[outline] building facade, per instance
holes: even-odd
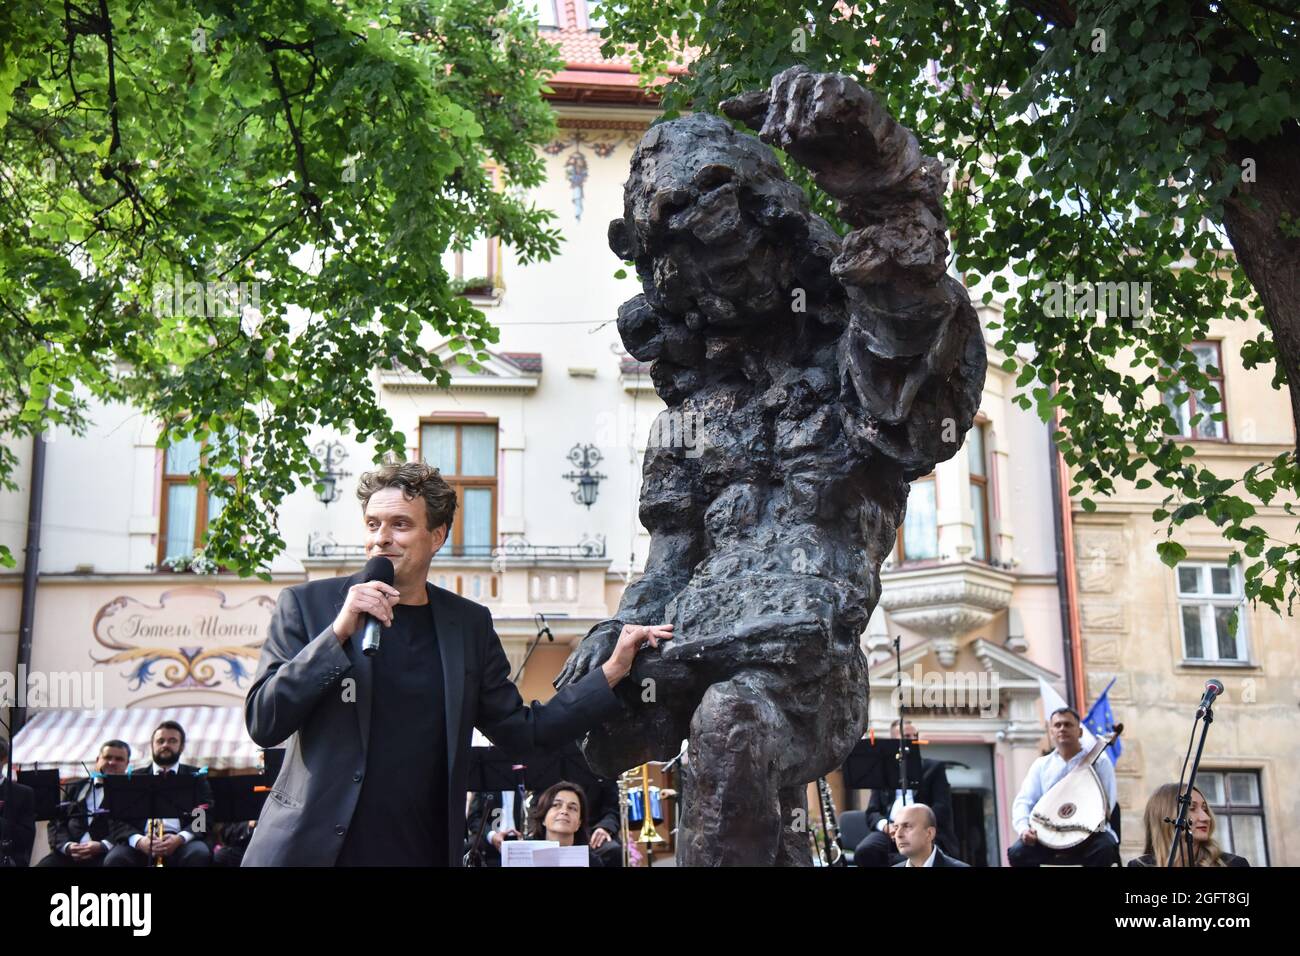
[[[1226,689],[1214,708],[1197,782],[1217,816],[1216,837],[1225,849],[1247,858],[1253,866],[1300,863],[1300,775],[1293,732],[1300,693],[1296,619],[1244,603],[1242,568],[1227,563],[1232,546],[1205,517],[1191,519],[1174,537],[1187,549],[1187,559],[1172,569],[1161,562],[1155,549],[1165,532],[1151,518],[1165,496],[1164,490],[1117,483],[1115,495],[1097,500],[1095,512],[1085,512],[1076,499],[1071,510],[1078,617],[1088,698],[1095,699],[1107,686],[1116,720],[1124,725],[1122,754],[1115,769],[1126,820],[1121,850],[1125,859],[1143,853],[1142,808],[1157,786],[1178,781],[1197,707],[1208,678],[1222,679]],[[1221,478],[1238,478],[1251,466],[1296,448],[1287,393],[1271,387],[1272,368],[1246,369],[1241,358],[1242,345],[1262,332],[1261,324],[1221,321],[1211,324],[1210,339],[1191,345],[1202,365],[1219,369],[1220,403],[1205,402],[1202,396],[1166,397],[1199,461]],[[1279,541],[1292,541],[1297,520],[1284,509],[1289,499],[1277,498],[1252,519]],[[1228,626],[1234,610],[1241,616],[1236,634]],[[1222,423],[1207,417],[1222,411]],[[1193,425],[1197,411],[1208,415]]]

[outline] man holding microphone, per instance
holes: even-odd
[[[624,626],[609,660],[545,704],[525,705],[510,678],[510,666],[486,608],[427,582],[430,561],[450,536],[457,495],[432,466],[409,462],[389,464],[361,477],[358,490],[366,528],[367,572],[292,586],[281,592],[244,709],[249,736],[262,747],[287,746],[284,764],[254,830],[242,865],[460,865],[471,730],[477,726],[499,747],[521,753],[558,748],[621,710],[611,688],[628,674],[638,649],[672,637],[672,626]],[[367,617],[377,622],[378,648],[372,655],[361,648]],[[392,561],[392,583],[385,583],[382,560]]]

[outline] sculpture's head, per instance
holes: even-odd
[[[772,149],[717,116],[701,113],[652,126],[636,149],[625,189],[624,216],[609,224],[610,248],[623,259],[634,261],[649,303],[656,311],[678,317],[692,333],[732,335],[791,313],[796,288],[813,300],[832,286],[829,267],[839,248],[839,239],[824,221],[810,213],[803,192],[786,177]]]

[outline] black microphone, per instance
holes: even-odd
[[[535,622],[538,626],[538,639],[544,634],[550,642],[554,642],[554,637],[546,623],[544,615],[540,613],[535,615]]]
[[[1204,694],[1198,707],[1197,716],[1198,718],[1204,715],[1210,708],[1214,700],[1223,693],[1225,688],[1223,683],[1217,679],[1211,679],[1206,682]]]
[[[390,558],[383,555],[370,558],[364,568],[363,583],[378,581],[393,586],[395,573],[393,564]],[[363,655],[373,656],[379,651],[381,622],[371,614],[365,614],[362,644]]]

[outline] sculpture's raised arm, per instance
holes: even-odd
[[[946,184],[945,168],[937,159],[923,155],[913,135],[890,116],[874,95],[848,77],[793,67],[776,76],[768,90],[748,92],[721,104],[724,112],[758,131],[761,140],[782,149],[811,173],[818,186],[838,200],[838,216],[856,228],[846,236],[830,271],[845,289],[851,323],[842,340],[839,359],[845,434],[861,451],[873,449],[901,463],[906,479],[922,476],[957,451],[976,412],[987,366],[979,322],[962,283],[947,273],[947,227],[941,201]]]

